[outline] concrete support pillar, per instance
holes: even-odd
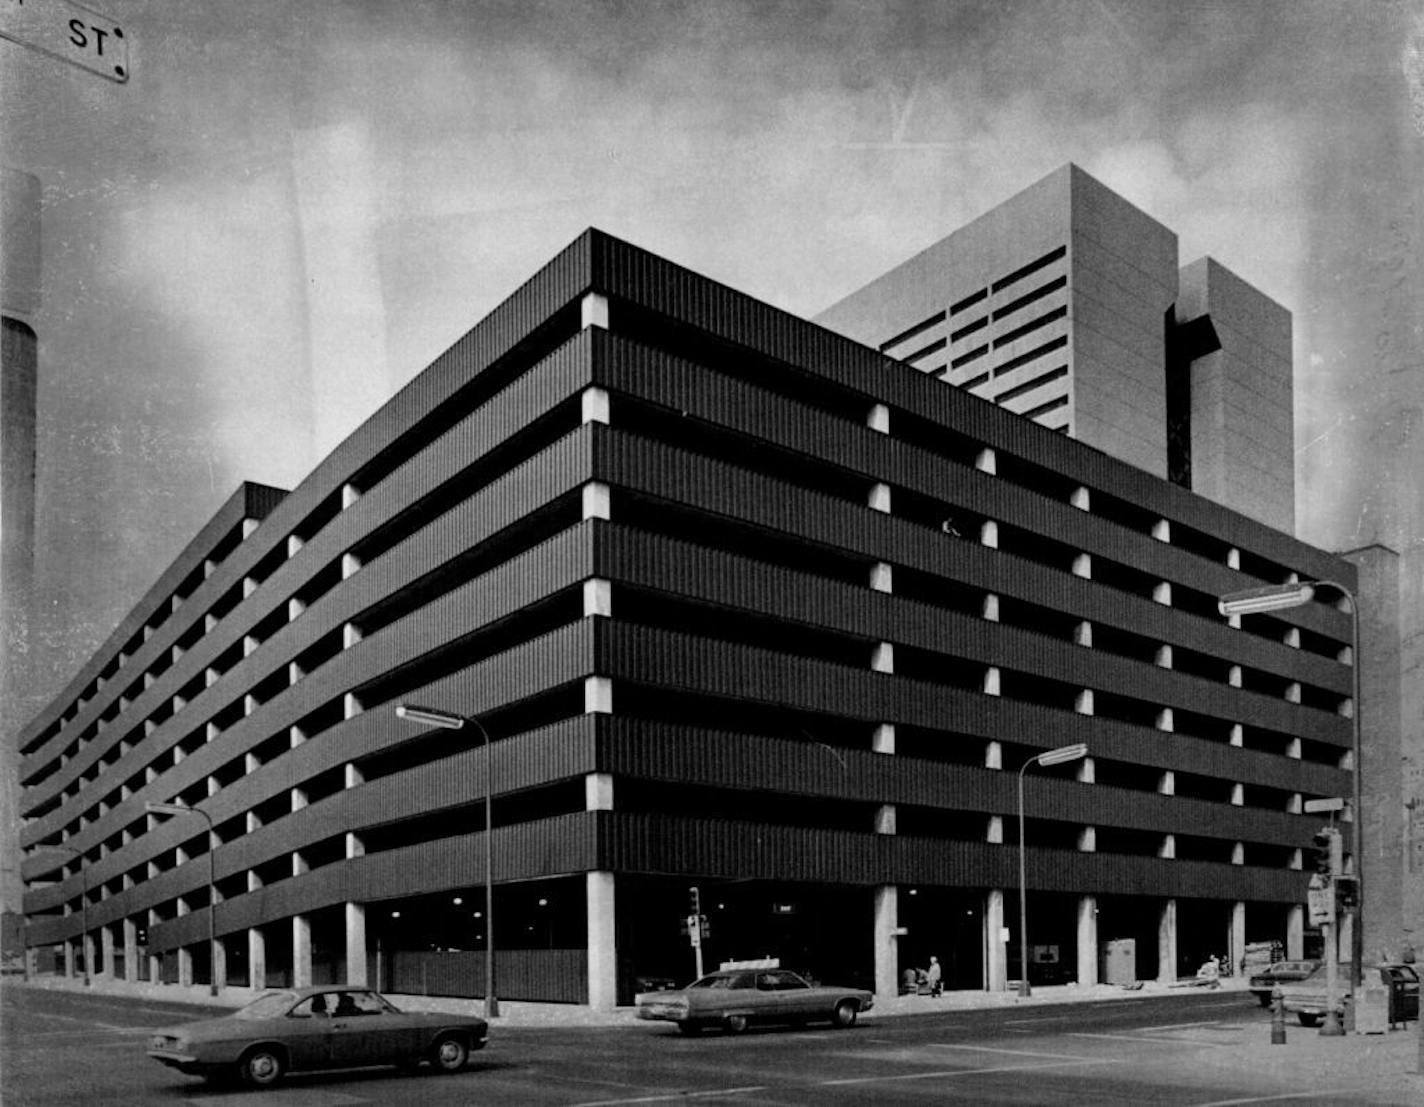
[[[99,929],[101,948],[101,971],[103,975],[113,978],[117,976],[116,953],[113,930],[111,926],[104,925]]]
[[[975,464],[975,469],[992,475],[996,473],[996,454],[994,450],[986,447],[977,453]]]
[[[583,486],[581,494],[581,516],[584,520],[593,518],[611,519],[611,491],[608,485],[600,482],[592,482]]]
[[[266,988],[265,935],[260,928],[254,927],[247,930],[249,979],[248,986],[255,991]]]
[[[1076,771],[1076,778],[1078,782],[1085,783],[1095,783],[1095,760],[1091,757],[1085,757],[1078,763]]]
[[[871,659],[871,669],[878,672],[894,673],[894,648],[892,643],[881,642],[875,647]]]
[[[1004,893],[1002,889],[991,889],[986,893],[983,925],[985,957],[984,988],[991,992],[1002,992],[1007,990],[1007,945],[1004,935]]]
[[[583,583],[583,616],[588,617],[594,616],[611,617],[612,598],[611,593],[611,582],[605,579],[591,578]]]
[[[83,963],[91,977],[98,974],[102,967],[98,963],[97,957],[98,945],[95,940],[92,930],[83,935],[82,943],[83,957]]]
[[[981,689],[984,694],[992,696],[1001,696],[1001,670],[996,666],[988,666],[984,673]]]
[[[1072,571],[1073,575],[1087,579],[1092,579],[1092,559],[1090,554],[1084,552],[1075,555],[1072,565]]]
[[[880,433],[890,434],[890,411],[886,405],[877,403],[872,406],[867,418],[867,426],[871,429]]]
[[[1230,798],[1231,805],[1236,806],[1244,806],[1244,784],[1240,782],[1233,782]]]
[[[877,995],[888,998],[898,995],[898,893],[896,885],[879,885],[874,890],[873,946],[874,954],[874,990]]]
[[[1164,795],[1175,795],[1175,770],[1163,770],[1159,777],[1158,792]]]
[[[985,768],[1003,770],[1003,754],[1002,743],[996,740],[991,740],[986,743],[985,752]]]
[[[64,974],[66,978],[73,979],[76,974],[76,954],[74,941],[66,941],[64,944]]]
[[[1286,959],[1299,959],[1303,958],[1305,919],[1305,911],[1303,905],[1295,904],[1288,907],[1286,931]]]
[[[1240,748],[1244,746],[1244,727],[1240,724],[1233,724],[1229,736],[1229,746]]]
[[[194,980],[194,970],[192,952],[189,947],[179,947],[177,951],[178,963],[178,985],[186,987],[192,987]]]
[[[588,999],[590,1008],[599,1011],[610,1011],[616,1006],[617,984],[615,922],[615,877],[611,871],[590,871],[586,875],[587,942]]]
[[[893,568],[889,563],[878,562],[871,567],[869,585],[872,590],[888,593],[893,593]]]
[[[1000,621],[1000,606],[999,595],[992,593],[987,593],[982,601],[981,613],[983,620],[996,622]]]
[[[987,822],[986,835],[986,841],[992,844],[1000,844],[1004,843],[1003,816],[999,815],[990,815]]]
[[[596,327],[607,330],[609,326],[609,302],[606,296],[592,292],[585,294],[581,302],[581,329]]]
[[[1231,960],[1230,967],[1232,973],[1239,974],[1242,970],[1242,961],[1244,956],[1246,944],[1246,904],[1242,901],[1233,902],[1229,951]]]
[[[1091,649],[1093,643],[1093,630],[1091,622],[1085,620],[1077,623],[1074,628],[1074,644]]]
[[[867,505],[873,510],[884,513],[891,513],[891,489],[888,484],[877,482],[871,488],[868,494]]]
[[[1078,969],[1077,981],[1080,986],[1090,986],[1098,984],[1098,937],[1096,896],[1081,896],[1078,901],[1077,922],[1077,947]]]
[[[581,392],[581,422],[585,424],[595,422],[606,425],[610,424],[610,400],[608,392],[604,389],[597,387],[591,387]]]
[[[1175,720],[1174,717],[1174,709],[1170,707],[1164,707],[1158,711],[1155,723],[1156,729],[1166,732],[1170,732],[1174,731]]]
[[[892,804],[881,804],[876,809],[874,819],[874,832],[878,834],[891,835],[896,834],[896,806]]]
[[[1090,715],[1094,714],[1094,694],[1092,689],[1083,689],[1076,695],[1074,710],[1080,714]]]
[[[367,985],[367,954],[366,909],[365,904],[347,901],[345,905],[345,937],[346,983],[355,986],[363,987]]]
[[[614,786],[613,775],[606,773],[587,773],[585,777],[585,810],[605,810],[610,811],[614,809]]]
[[[1151,535],[1155,539],[1162,542],[1171,542],[1171,533],[1170,522],[1165,519],[1159,519],[1152,527]]]
[[[1158,857],[1165,859],[1173,859],[1176,857],[1175,848],[1175,835],[1171,833],[1164,834],[1158,850]]]
[[[210,978],[210,984],[215,983],[220,989],[226,985],[226,947],[222,939],[216,937],[211,945],[209,958]]]
[[[311,925],[309,917],[305,915],[293,915],[292,920],[292,987],[309,987],[312,982],[312,948]]]
[[[125,918],[122,923],[123,935],[124,963],[124,980],[128,982],[136,982],[138,978],[138,949],[137,938],[138,926],[132,918]]]
[[[612,683],[610,678],[597,676],[585,677],[584,687],[585,713],[601,713],[608,714],[612,713]]]
[[[872,736],[872,752],[890,755],[895,753],[896,732],[894,724],[878,724]]]
[[[982,523],[980,533],[980,541],[982,545],[991,548],[997,548],[999,543],[997,521],[987,520]]]
[[[1174,898],[1163,901],[1159,916],[1158,941],[1159,982],[1170,984],[1177,979],[1177,905]]]
[[[1086,512],[1091,510],[1090,489],[1079,485],[1070,495],[1070,503],[1073,507]]]

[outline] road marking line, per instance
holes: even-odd
[[[963,1070],[948,1070],[889,1076],[878,1076],[821,1081],[817,1086],[845,1086],[861,1084],[875,1084],[902,1081],[930,1079],[1010,1072],[1014,1072],[1102,1064],[1123,1063],[1116,1059],[1092,1059],[1080,1058],[1039,1064],[1009,1065]]]
[[[1026,1019],[1005,1020],[1005,1025],[1029,1024],[1036,1023],[1066,1021],[1073,1021],[1073,1018],[1068,1016],[1058,1016],[1056,1017],[1046,1017]]]
[[[1265,1096],[1216,1101],[1195,1105],[1195,1107],[1239,1107],[1239,1105],[1263,1103],[1297,1099],[1323,1097],[1338,1095],[1347,1096],[1358,1092],[1357,1088],[1349,1089],[1321,1090]]]
[[[1053,1053],[986,1047],[962,1044],[927,1043],[933,1048],[1000,1054],[1015,1056],[1044,1058],[1075,1061],[1088,1061],[1096,1059],[1085,1058],[1080,1055],[1068,1055]]]
[[[669,1102],[708,1097],[768,1091],[770,1086],[747,1086],[743,1087],[728,1088],[699,1091],[685,1091],[640,1097],[611,1100],[589,1101],[573,1105],[573,1107],[618,1107],[629,1104]]]
[[[1192,1027],[1220,1025],[1221,1020],[1205,1020],[1203,1021],[1198,1021],[1142,1027],[1136,1028],[1144,1032],[1187,1028]]]
[[[1124,1041],[1136,1041],[1165,1043],[1177,1045],[1198,1045],[1202,1043],[1185,1038],[1156,1037],[1141,1035],[1115,1034],[1104,1034],[1081,1032],[1071,1032],[1069,1036],[1082,1038]]]

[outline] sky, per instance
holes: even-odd
[[[1070,160],[1179,233],[1182,264],[1208,253],[1294,312],[1298,534],[1334,551],[1382,542],[1404,555],[1409,610],[1424,609],[1424,289],[1420,271],[1424,166],[1424,5],[1414,0],[971,0],[455,2],[451,0],[93,0],[125,29],[132,78],[122,86],[0,40],[0,150],[5,164],[42,182],[42,303],[30,319],[40,338],[34,674],[25,690],[36,709],[59,690],[243,479],[291,488],[343,437],[586,227],[593,225],[797,314],[809,316]]]

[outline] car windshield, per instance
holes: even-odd
[[[720,973],[702,977],[692,983],[688,988],[697,989],[725,989],[748,988],[754,987],[754,979],[752,973]]]
[[[297,999],[296,993],[285,991],[264,993],[243,1008],[233,1012],[232,1017],[247,1020],[257,1020],[282,1017]]]

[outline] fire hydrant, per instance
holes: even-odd
[[[1272,989],[1271,997],[1272,1015],[1270,1044],[1287,1044],[1283,995],[1278,984]]]

